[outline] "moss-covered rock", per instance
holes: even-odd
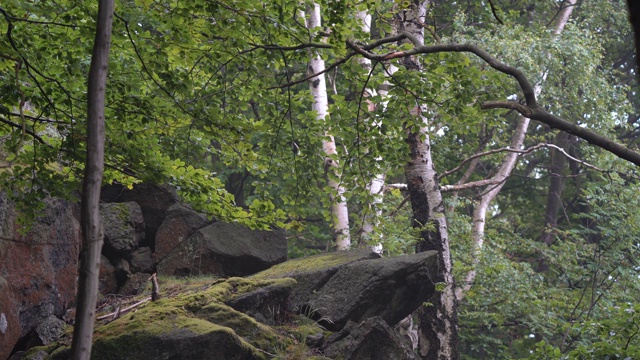
[[[260,280],[256,279],[231,278],[224,281],[212,281],[208,287],[199,283],[193,285],[199,291],[190,291],[186,289],[178,296],[144,304],[134,312],[125,315],[108,324],[97,327],[96,331],[92,358],[100,360],[123,359],[263,359],[277,347],[294,341],[247,315],[233,309],[224,302],[260,288],[272,286],[292,287],[296,280],[290,279]]]

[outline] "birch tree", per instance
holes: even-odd
[[[463,298],[464,292],[470,289],[474,281],[477,274],[476,268],[481,254],[485,236],[485,228],[487,212],[491,203],[501,191],[506,181],[513,171],[517,163],[518,158],[520,154],[516,152],[508,152],[498,170],[481,192],[481,195],[474,209],[472,220],[472,239],[474,247],[473,262],[473,268],[466,275],[462,286],[456,288],[456,297],[459,302]],[[530,120],[525,115],[520,115],[513,135],[509,147],[511,149],[520,150],[523,146]],[[576,4],[576,0],[568,0],[566,4],[559,13],[553,29],[553,32],[556,37],[560,36],[570,17]],[[542,84],[547,76],[547,72],[541,75],[541,82],[536,85],[534,89],[535,96],[538,97],[542,90]],[[564,157],[564,155],[557,154]]]
[[[336,245],[338,250],[346,250],[350,248],[351,242],[349,228],[349,217],[346,199],[344,195],[345,191],[344,185],[341,182],[341,176],[335,140],[327,124],[322,142],[323,152],[325,156],[324,161],[324,166],[327,179],[328,185],[332,192],[330,196],[331,202],[331,211],[333,230]],[[309,74],[319,74],[309,79],[310,89],[313,99],[312,110],[316,111],[316,119],[326,124],[329,114],[328,110],[329,106],[325,75],[325,63],[320,55],[312,53],[308,67]],[[316,31],[322,27],[320,4],[314,3],[309,10],[307,21],[307,27],[311,32]]]
[[[379,171],[379,164],[383,158],[377,156],[376,160],[373,178],[369,183],[367,187],[372,200],[369,204],[368,212],[364,216],[364,221],[360,232],[360,236],[365,239],[370,239],[373,234],[378,222],[377,220],[382,214],[382,210],[379,206],[383,203],[384,195],[383,190],[385,182],[385,174]],[[371,24],[372,18],[368,11],[365,10],[356,12],[356,17],[360,22],[362,29],[364,33],[370,35],[371,31]],[[365,57],[359,57],[357,60],[361,67],[369,72],[373,71],[371,61]],[[383,248],[381,243],[371,244],[371,249],[377,253],[382,253]],[[367,99],[367,111],[371,113],[375,112],[376,104]],[[374,96],[375,90],[370,88],[364,89],[366,97]],[[369,119],[370,125],[374,127],[379,126],[376,120]],[[378,232],[377,237],[383,236]]]
[[[436,280],[440,286],[438,290],[428,301],[428,305],[420,308],[418,335],[419,339],[418,350],[421,357],[427,359],[458,359],[457,315],[447,221],[444,212],[444,208],[435,166],[432,159],[431,148],[428,130],[428,111],[423,104],[416,104],[409,114],[418,118],[414,124],[407,124],[407,136],[406,141],[409,147],[410,160],[405,169],[405,173],[413,214],[413,226],[421,231],[416,248],[417,252],[433,250],[437,251],[439,258],[438,278]],[[424,31],[423,27],[428,1],[416,1],[410,3],[410,8],[399,11],[398,18],[399,30],[412,35],[414,44],[424,44]],[[412,57],[405,57],[402,62],[406,68],[418,71],[422,68],[419,59]]]

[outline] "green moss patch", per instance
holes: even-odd
[[[357,250],[353,251],[342,251],[338,252],[321,254],[309,257],[290,260],[272,267],[250,277],[250,279],[267,279],[287,277],[293,276],[297,274],[324,270],[336,267],[356,261],[367,259],[371,259],[372,253],[370,250]]]

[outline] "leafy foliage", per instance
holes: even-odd
[[[300,14],[311,2],[280,0],[263,3],[250,0],[226,1],[121,0],[117,3],[107,97],[105,182],[129,185],[144,181],[170,184],[191,206],[218,218],[264,229],[272,225],[288,228],[291,256],[300,256],[331,248],[331,199],[323,164],[322,137],[331,132],[339,148],[340,182],[346,187],[353,235],[360,234],[366,220],[377,224],[373,233],[360,236],[361,245],[382,243],[387,254],[412,253],[418,233],[411,228],[411,213],[402,190],[385,190],[383,203],[368,191],[373,177],[383,173],[388,184],[403,182],[407,158],[406,127],[418,121],[412,111],[418,104],[429,119],[429,136],[441,186],[484,179],[497,172],[514,130],[518,114],[501,111],[484,111],[478,106],[487,100],[522,99],[514,80],[492,70],[478,58],[464,54],[442,53],[419,57],[423,73],[406,70],[399,61],[373,63],[367,70],[352,56],[345,40],[367,43],[393,33],[395,15],[402,4],[395,1],[320,1],[325,28],[308,31]],[[523,155],[489,213],[485,243],[478,264],[474,262],[471,229],[474,206],[481,187],[444,194],[457,282],[472,268],[478,271],[477,279],[460,305],[461,350],[466,358],[638,358],[637,318],[639,206],[637,170],[571,136],[564,151],[572,157],[593,164],[603,172],[569,159],[562,172],[561,209],[554,227],[545,226],[546,199],[550,185],[552,152],[545,147]],[[85,90],[97,5],[85,0],[52,2],[5,0],[0,7],[0,187],[21,203],[25,222],[40,211],[45,196],[77,197],[80,187],[85,148]],[[577,7],[561,38],[549,31],[561,2],[496,2],[495,16],[485,2],[431,2],[425,21],[426,43],[471,43],[480,45],[495,57],[524,71],[543,90],[538,100],[549,112],[621,141],[633,149],[638,147],[637,85],[624,2],[599,0]],[[310,106],[307,63],[310,53],[320,54],[329,66],[337,64],[328,71],[330,114],[326,122],[317,122]],[[557,134],[546,126],[535,123],[527,136],[524,147],[553,142]],[[371,33],[364,32],[354,12],[367,10],[374,19]],[[410,44],[388,43],[372,51],[383,53],[410,48]],[[464,179],[472,154],[490,150],[494,153],[479,158],[473,171]],[[550,245],[539,241],[545,231],[554,235]]]

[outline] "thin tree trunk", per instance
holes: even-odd
[[[550,151],[550,164],[549,168],[550,182],[547,195],[547,199],[545,215],[545,227],[541,239],[545,244],[550,245],[553,241],[554,236],[551,230],[557,226],[557,215],[561,205],[561,200],[564,184],[564,170],[566,162],[566,156],[559,151],[552,148]],[[559,147],[564,149],[568,146],[569,140],[569,134],[564,132],[558,132],[554,143]]]
[[[474,210],[473,217],[472,239],[474,246],[473,262],[472,269],[467,272],[463,285],[455,290],[457,300],[459,301],[464,297],[464,293],[470,289],[477,275],[477,267],[479,263],[484,243],[484,232],[486,221],[486,214],[490,204],[497,196],[503,187],[506,181],[511,174],[516,165],[519,154],[515,153],[509,153],[505,157],[498,171],[492,179],[496,185],[491,185],[484,190]],[[520,149],[524,142],[530,119],[521,115],[520,117],[510,145],[511,149]],[[554,27],[554,35],[559,36],[565,27],[574,8],[577,0],[568,0],[566,5],[560,12]],[[536,97],[538,97],[542,89],[540,84],[535,86],[534,91]],[[547,74],[542,75],[542,81],[546,80]]]
[[[81,218],[83,237],[83,250],[81,256],[77,308],[72,344],[72,357],[76,360],[89,360],[91,353],[99,279],[100,258],[103,241],[103,230],[99,213],[100,190],[102,182],[104,159],[104,141],[105,137],[104,128],[104,105],[114,6],[114,0],[99,0],[96,34],[88,80],[87,150],[81,205]]]
[[[323,145],[323,151],[325,155],[324,164],[329,186],[332,191],[331,199],[332,205],[331,210],[333,221],[333,226],[334,236],[338,250],[346,250],[350,248],[351,243],[349,229],[349,220],[347,204],[344,195],[345,191],[344,187],[340,184],[340,174],[339,163],[335,159],[337,152],[334,138],[328,129],[324,134]],[[325,122],[328,115],[328,99],[325,76],[326,75],[322,74],[309,79],[310,90],[314,100],[312,108],[317,114],[317,120]],[[307,20],[307,28],[310,30],[321,26],[320,4],[315,3],[309,12],[309,16]],[[309,64],[309,72],[312,74],[325,71],[325,62],[318,54],[312,54]]]

